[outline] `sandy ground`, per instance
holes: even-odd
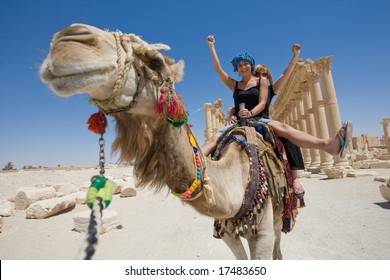
[[[318,175],[311,178],[301,179],[306,191],[305,199],[307,207],[300,210],[296,226],[292,232],[282,236],[282,251],[285,259],[290,260],[390,260],[390,203],[383,199],[379,191],[380,182],[374,181],[374,176],[330,180]],[[109,209],[116,211],[123,227],[101,235],[94,259],[116,260],[230,260],[235,259],[223,241],[212,238],[212,218],[202,216],[166,191],[156,194],[149,190],[138,190],[137,196],[129,198],[114,197]],[[25,211],[16,211],[12,217],[3,217],[3,226],[0,235],[0,259],[5,260],[69,260],[83,258],[83,254],[85,234],[73,231],[73,214],[89,209],[84,205],[78,205],[71,211],[42,220],[25,219]],[[72,170],[70,171],[30,171],[11,173],[0,173],[0,193],[2,198],[14,196],[17,188],[33,186],[39,183],[60,183],[69,182],[79,185],[85,184],[91,176],[97,174],[97,170]],[[111,168],[106,170],[106,176],[117,177],[132,173],[131,168]],[[390,169],[374,169],[378,176],[390,177]]]

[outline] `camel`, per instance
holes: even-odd
[[[217,161],[204,157],[188,123],[172,123],[166,113],[166,109],[156,110],[156,106],[163,93],[168,92],[175,96],[174,85],[183,79],[184,60],[176,62],[160,52],[170,50],[169,46],[161,43],[149,44],[136,35],[110,31],[84,24],[73,24],[54,35],[50,45],[50,51],[40,67],[40,78],[59,96],[67,96],[86,93],[101,112],[112,117],[116,122],[116,137],[112,145],[112,150],[118,152],[121,162],[130,162],[135,160],[134,173],[138,186],[148,186],[158,191],[168,187],[178,198],[195,209],[201,214],[212,217],[219,222],[220,236],[230,249],[236,259],[249,259],[240,237],[247,239],[250,259],[281,259],[280,241],[283,210],[280,194],[286,193],[286,181],[283,166],[268,143],[256,136],[259,153],[266,156],[264,165],[268,178],[264,181],[269,195],[260,197],[261,206],[251,212],[254,231],[237,234],[237,227],[232,229],[232,220],[242,207],[252,166],[248,154],[240,144],[234,141],[227,143]],[[246,216],[240,220],[247,222]]]

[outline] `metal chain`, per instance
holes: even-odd
[[[105,141],[103,137],[104,133],[105,133],[104,120],[104,116],[102,113],[99,119],[100,131],[100,137],[98,141],[99,147],[99,158],[100,174],[103,178],[104,177],[105,171],[104,164],[105,166],[105,150],[104,152]]]

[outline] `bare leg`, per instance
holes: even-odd
[[[206,157],[216,148],[216,145],[218,138],[223,134],[219,132],[216,132],[212,137],[208,138],[202,146],[201,149],[203,153]]]
[[[286,138],[296,145],[303,148],[318,149],[322,150],[332,155],[337,155],[341,149],[341,145],[339,141],[336,137],[332,139],[323,139],[317,138],[304,132],[297,130],[290,126],[281,122],[273,120],[267,124],[275,131],[275,133],[279,136]]]

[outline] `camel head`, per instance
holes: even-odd
[[[83,24],[73,24],[63,30],[54,34],[50,47],[50,51],[40,69],[41,80],[50,86],[53,91],[61,96],[68,96],[76,94],[87,93],[92,100],[111,109],[127,106],[138,94],[140,98],[157,100],[159,94],[157,88],[168,78],[172,84],[181,81],[183,75],[184,61],[175,62],[162,54],[159,50],[170,50],[169,46],[160,43],[156,44],[150,44],[133,34],[124,34],[120,32],[110,32],[91,26]],[[157,96],[151,96],[150,92],[155,92]]]
[[[178,138],[171,134],[181,131],[172,129],[174,123],[180,126],[188,120],[183,102],[174,90],[174,84],[182,80],[184,64],[183,60],[177,63],[162,54],[160,50],[170,50],[169,46],[160,43],[154,44],[149,44],[136,35],[105,31],[95,27],[83,24],[73,24],[54,35],[50,47],[50,51],[40,68],[40,76],[42,81],[50,86],[53,91],[61,96],[68,96],[85,93],[89,95],[92,104],[97,105],[104,113],[112,116],[116,121],[117,134],[112,146],[113,152],[119,152],[121,162],[130,162],[136,158],[137,162],[134,172],[139,181],[147,183],[152,182],[160,187],[165,185],[169,178],[177,178],[176,174],[172,175],[172,171],[179,172],[164,163],[170,159],[179,160],[183,157],[171,151],[180,147],[176,141],[166,141],[172,138]],[[187,161],[191,171],[189,176],[193,181],[193,153],[186,134],[182,134],[188,147],[190,157]],[[183,166],[180,162],[175,165]],[[170,124],[165,120],[169,118]]]

